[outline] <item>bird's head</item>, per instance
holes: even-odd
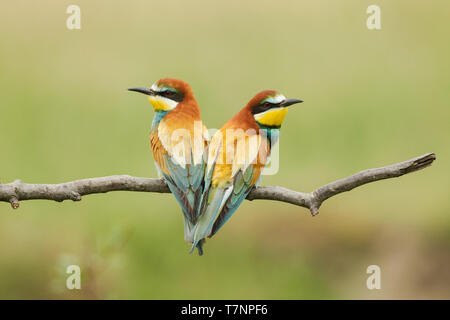
[[[255,120],[260,127],[279,128],[281,125],[286,115],[289,106],[299,103],[303,102],[302,100],[294,99],[288,99],[283,95],[276,91],[270,90],[266,90],[259,93],[248,103],[247,107],[253,116]]]
[[[178,79],[168,78],[164,78],[159,80],[155,83],[149,88],[131,88],[127,90],[138,92],[148,95],[149,100],[153,107],[155,111],[169,111],[173,109],[181,102],[187,98],[192,96],[192,90],[189,84],[183,81]]]

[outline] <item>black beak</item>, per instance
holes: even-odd
[[[154,95],[154,91],[148,88],[130,88],[127,90],[132,91],[133,91],[141,93],[148,95]]]
[[[285,107],[295,104],[304,102],[302,101],[304,100],[294,99],[287,99],[283,101],[280,104],[280,106]]]

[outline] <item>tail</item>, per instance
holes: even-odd
[[[201,239],[195,242],[194,242],[189,252],[191,255],[196,247],[198,251],[198,255],[201,256],[203,255],[203,244],[204,244],[206,240],[205,239]]]
[[[165,176],[165,180],[169,188],[181,207],[184,223],[184,240],[187,242],[192,242],[192,234],[195,224],[195,220],[197,209],[196,209],[201,201],[201,194],[203,190],[201,185],[195,193],[191,188],[187,188],[184,192],[174,183],[170,177]]]
[[[210,236],[213,227],[215,222],[225,203],[229,197],[233,190],[233,186],[230,186],[226,188],[211,188],[203,201],[206,201],[206,203],[202,203],[201,210],[199,217],[195,225],[191,235],[193,244],[190,252],[193,252],[196,246],[200,255],[204,254],[202,247],[206,237]]]

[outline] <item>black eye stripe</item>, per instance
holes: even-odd
[[[264,112],[270,109],[275,108],[279,106],[279,104],[274,104],[269,102],[265,102],[261,104],[254,107],[253,108],[251,112],[252,114],[256,114]]]
[[[161,95],[166,96],[170,96],[176,93],[168,90],[165,91],[163,91],[162,90]]]
[[[161,96],[172,100],[177,102],[181,102],[183,100],[184,96],[184,94],[180,92],[176,92],[169,90],[163,90],[165,91],[160,91],[156,93],[159,96]]]

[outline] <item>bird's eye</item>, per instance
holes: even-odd
[[[264,107],[269,108],[270,107],[270,103],[266,102],[264,103]]]
[[[168,90],[163,93],[167,96],[171,96],[175,93],[172,91]]]

